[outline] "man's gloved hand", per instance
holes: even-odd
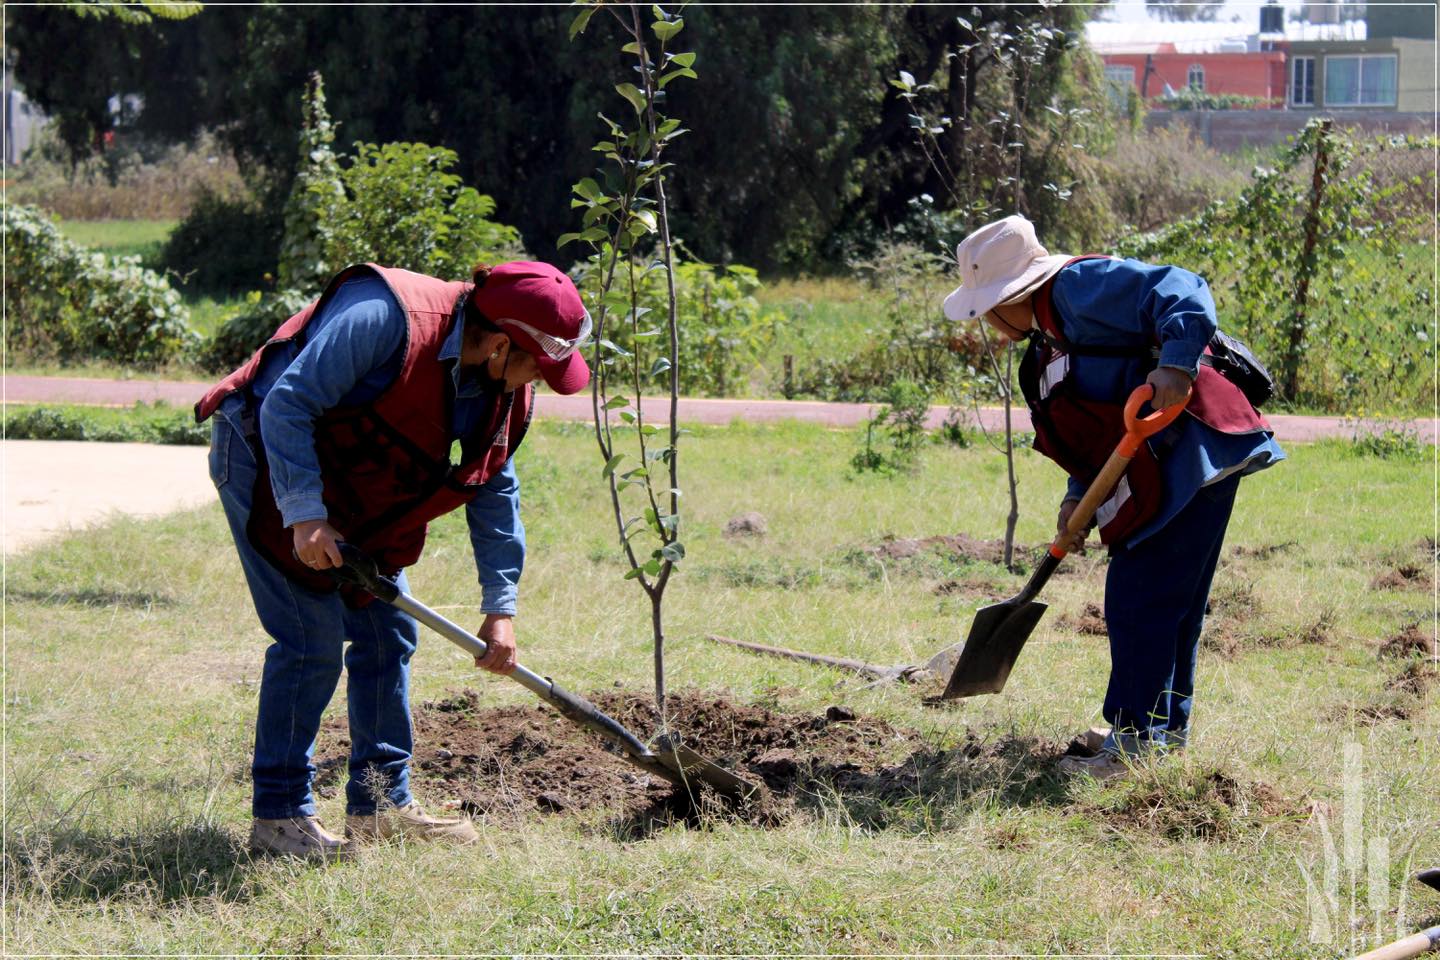
[[[484,656],[475,658],[475,666],[502,675],[507,675],[514,671],[517,660],[517,651],[512,616],[497,614],[488,614],[477,635],[486,642],[488,649]]]
[[[1190,375],[1184,371],[1174,367],[1158,367],[1147,376],[1147,381],[1154,390],[1154,395],[1150,403],[1151,409],[1158,410],[1169,407],[1184,400],[1189,392],[1193,381]]]
[[[300,521],[292,526],[294,552],[301,562],[312,569],[319,570],[342,567],[344,563],[338,545],[345,538],[325,520]]]
[[[1080,501],[1072,499],[1067,499],[1060,505],[1057,521],[1057,536],[1065,536],[1070,519]],[[1069,554],[1085,555],[1085,538],[1089,528],[1072,536],[1067,540],[1062,540],[1060,546]]]

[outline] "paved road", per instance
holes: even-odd
[[[0,402],[20,403],[53,402],[121,406],[160,401],[188,407],[209,388],[210,383],[142,380],[112,380],[18,376],[7,376],[0,387]],[[713,399],[681,399],[678,418],[687,423],[724,424],[737,420],[768,422],[791,419],[839,427],[860,425],[875,414],[877,404]],[[1280,441],[1307,442],[1326,437],[1353,437],[1356,428],[1339,417],[1306,417],[1273,414],[1268,417]],[[537,403],[537,416],[573,420],[588,420],[591,416],[591,400],[588,394],[572,397],[541,394]],[[1407,426],[1428,443],[1437,442],[1436,418],[1408,421]],[[1003,412],[997,408],[980,408],[979,423],[989,430],[1003,430]],[[655,422],[668,422],[668,403],[654,401],[645,403],[644,414]],[[931,429],[939,426],[950,412],[946,407],[933,407],[926,422]],[[1029,430],[1028,414],[1022,409],[1014,412],[1014,430]],[[975,411],[964,411],[966,422],[975,423]]]
[[[212,502],[215,497],[205,464],[205,448],[53,441],[5,441],[0,448],[0,550],[8,554],[43,542],[53,536],[103,521],[114,513],[149,516]],[[8,376],[0,380],[0,402],[21,403],[47,402],[120,406],[161,401],[188,408],[208,387],[208,383]],[[874,415],[875,405],[792,401],[686,399],[679,403],[681,421],[723,425],[735,420],[756,421],[803,420],[835,427],[853,427]],[[1329,436],[1351,437],[1354,429],[1338,418],[1271,416],[1271,421],[1282,441],[1303,442]],[[592,415],[589,396],[561,397],[545,394],[538,399],[537,416],[587,421]],[[979,420],[989,429],[1003,429],[1002,411],[982,408]],[[1429,442],[1436,442],[1436,420],[1415,421],[1411,426]],[[668,404],[646,404],[646,414],[659,422],[668,420]],[[930,412],[929,425],[937,427],[949,411],[938,406]],[[1024,411],[1015,411],[1015,430],[1027,430],[1030,424]]]

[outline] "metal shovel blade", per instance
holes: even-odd
[[[1043,602],[1017,597],[977,610],[954,671],[940,699],[945,700],[998,692],[1003,689],[1019,654],[1047,607]]]
[[[661,735],[656,741],[655,753],[661,763],[687,783],[697,781],[705,783],[721,795],[738,803],[748,801],[759,789],[757,785],[722,767],[686,746],[673,733]]]

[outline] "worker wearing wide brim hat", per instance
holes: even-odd
[[[420,558],[429,522],[463,506],[477,567],[486,654],[475,665],[502,674],[515,669],[516,643],[513,622],[526,549],[513,456],[530,426],[536,380],[565,395],[583,389],[591,375],[579,347],[590,337],[590,318],[570,277],[547,263],[518,261],[477,268],[471,280],[448,280],[371,264],[352,266],[332,279],[319,299],[283,323],[264,346],[196,403],[197,420],[213,419],[210,467],[259,619],[270,637],[259,689],[254,751],[251,847],[256,851],[327,860],[347,854],[353,843],[392,837],[461,844],[479,839],[467,817],[433,817],[416,803],[408,785],[413,739],[408,693],[411,657],[419,641],[416,623],[407,613],[352,588],[341,588],[328,571],[344,565],[338,543],[345,541],[368,555],[405,591],[404,569]],[[316,814],[312,755],[323,712],[344,669],[351,745],[344,839],[326,830]]]
[[[1105,614],[1111,649],[1111,671],[1102,710],[1106,724],[1086,736],[1094,755],[1064,758],[1062,770],[1105,778],[1132,770],[1131,758],[1184,747],[1190,739],[1197,648],[1207,602],[1240,478],[1285,459],[1267,423],[1240,390],[1200,362],[1217,328],[1216,309],[1204,279],[1184,269],[1101,256],[1076,257],[1049,253],[1026,218],[1014,214],[979,228],[958,244],[956,254],[961,283],[943,302],[949,319],[982,321],[1010,340],[1030,342],[1020,373],[1040,449],[1071,474],[1056,522],[1061,532],[1113,443],[1097,425],[1106,416],[1117,417],[1129,393],[1145,382],[1154,387],[1153,407],[1169,407],[1194,393],[1184,415],[1150,441],[1137,460],[1151,465],[1143,480],[1119,485],[1095,517],[1111,555],[1106,585]]]

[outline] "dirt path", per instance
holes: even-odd
[[[115,513],[145,517],[157,516],[211,502],[216,497],[206,464],[208,450],[203,447],[73,441],[6,441],[0,444],[0,552],[11,554],[67,532],[102,522]]]
[[[42,402],[121,406],[163,400],[175,406],[190,406],[209,387],[210,383],[145,380],[113,380],[24,376],[6,376],[0,389],[0,403],[37,403]],[[679,418],[685,422],[722,425],[737,420],[753,422],[773,422],[791,419],[838,427],[856,426],[873,417],[878,404],[804,401],[711,399],[692,398],[679,401]],[[1338,417],[1314,417],[1271,414],[1269,419],[1280,441],[1308,442],[1327,437],[1353,437],[1354,427]],[[540,394],[536,415],[555,419],[588,420],[593,413],[589,393],[571,397]],[[1437,443],[1437,420],[1430,418],[1401,422],[1427,443]],[[979,421],[986,429],[1003,430],[1003,412],[997,408],[980,408]],[[659,423],[668,419],[668,402],[655,401],[645,404],[645,416]],[[936,429],[949,413],[948,407],[932,407],[926,425]],[[1015,412],[1014,430],[1029,431],[1029,416],[1022,410]],[[964,411],[967,422],[975,423],[974,411]]]

